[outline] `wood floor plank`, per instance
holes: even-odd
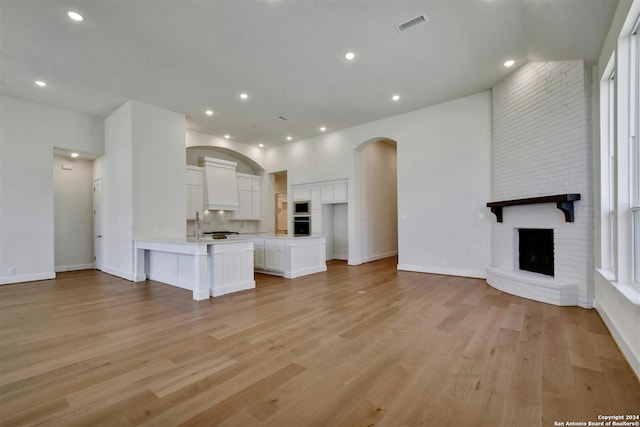
[[[369,426],[398,427],[463,425],[468,426],[547,426],[562,420],[594,419],[599,414],[634,414],[640,406],[640,384],[595,310],[553,306],[503,294],[479,279],[396,271],[397,258],[393,257],[353,267],[342,261],[329,261],[327,272],[292,279],[256,274],[257,288],[203,301],[192,301],[191,292],[152,281],[133,283],[96,271],[61,272],[55,280],[0,286],[0,425],[5,426],[46,425],[134,426],[139,425],[219,425],[231,427],[282,426]]]
[[[215,425],[221,423],[225,419],[245,408],[252,402],[261,397],[268,391],[281,385],[305,370],[299,365],[292,363],[270,375],[257,381],[244,389],[193,417],[189,419],[185,422],[186,425],[203,426]]]

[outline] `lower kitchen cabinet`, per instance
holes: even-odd
[[[284,272],[285,268],[284,258],[285,256],[285,252],[284,241],[279,240],[265,239],[265,269],[275,271]]]
[[[254,268],[257,269],[264,269],[265,267],[265,248],[264,244],[260,245],[255,245],[254,248]]]
[[[254,252],[254,267],[257,272],[293,278],[324,271],[326,271],[326,239],[321,236],[296,237],[266,234],[264,235],[240,235],[228,236],[229,239],[249,240],[253,242]]]

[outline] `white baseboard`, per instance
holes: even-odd
[[[359,258],[345,258],[348,262],[348,264],[353,266],[360,265],[367,262],[370,262],[398,255],[398,251],[393,251],[381,254],[371,255],[365,257]],[[338,259],[335,255],[333,259]]]
[[[255,280],[251,280],[243,282],[230,285],[224,286],[223,290],[218,290],[210,289],[211,296],[216,297],[228,294],[235,292],[242,291],[255,288]]]
[[[374,261],[398,255],[398,251],[392,251],[390,252],[366,256],[361,259],[361,261],[365,263]]]
[[[640,378],[640,358],[634,354],[632,348],[625,339],[619,332],[607,311],[596,299],[595,302],[594,307],[604,322],[624,356],[634,372],[637,378]]]
[[[22,275],[0,276],[0,285],[10,284],[44,280],[55,279],[55,272],[48,272],[46,273],[40,273],[34,274]]]
[[[486,279],[486,271],[482,270],[460,269],[456,268],[440,267],[416,265],[402,264],[398,264],[396,269],[403,271],[408,271],[426,273],[456,276],[475,278]]]
[[[188,290],[193,290],[192,284],[181,283],[175,276],[167,275],[163,275],[157,273],[153,275],[149,274],[149,280],[177,287]],[[138,281],[142,281],[146,280],[146,275],[144,280],[135,280]],[[138,275],[141,276],[143,275]]]
[[[320,272],[324,272],[327,271],[326,263],[325,265],[316,266],[308,268],[285,272],[283,277],[291,279],[303,276]]]
[[[55,266],[54,271],[57,272],[61,272],[74,271],[83,270],[94,269],[94,263],[90,263],[88,264],[66,265],[59,266]]]
[[[102,272],[125,279],[130,281],[134,281],[132,272],[127,272],[123,271],[107,266],[103,266]]]

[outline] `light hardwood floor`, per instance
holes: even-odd
[[[134,284],[93,270],[60,274],[56,280],[0,286],[0,426],[45,425],[116,425],[332,426],[553,426],[555,421],[598,421],[598,415],[627,415],[640,413],[640,385],[595,311],[571,307],[557,307],[514,297],[490,288],[483,280],[395,271],[395,257],[355,267],[331,261],[328,272],[291,280],[257,274],[257,289],[199,302],[192,300],[190,292],[156,282]]]

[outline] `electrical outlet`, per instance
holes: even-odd
[[[15,275],[16,273],[16,267],[10,267],[9,270],[9,275]]]

